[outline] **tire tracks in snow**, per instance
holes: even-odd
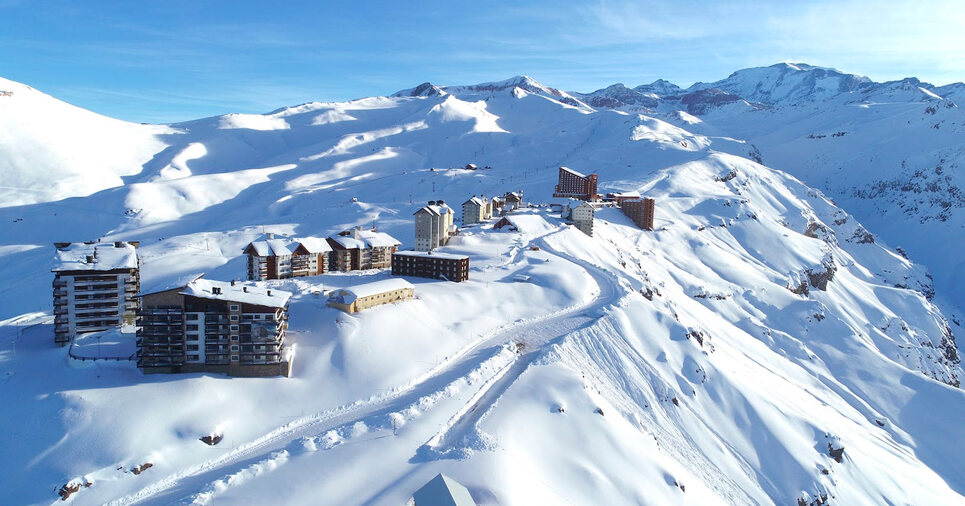
[[[474,395],[467,412],[477,412],[484,402],[494,402],[527,367],[546,343],[591,323],[598,318],[586,315],[615,302],[622,296],[617,278],[603,269],[559,251],[547,244],[545,237],[561,233],[561,228],[530,240],[539,243],[547,252],[584,268],[598,285],[598,290],[591,300],[572,305],[550,314],[502,326],[474,341],[419,377],[387,393],[292,421],[219,457],[202,462],[171,474],[133,493],[113,500],[109,504],[117,506],[139,503],[162,495],[177,494],[181,497],[192,496],[191,492],[180,494],[178,489],[193,489],[194,493],[247,467],[246,463],[257,463],[302,438],[322,436],[330,431],[350,426],[354,423],[391,414],[419,404],[422,399],[443,396],[454,383],[484,369],[492,360],[497,360],[507,344],[519,340],[518,335],[537,336],[551,334],[551,338],[532,341],[539,347],[523,354],[526,360],[512,359],[484,382],[480,393]],[[551,332],[566,318],[573,318],[578,323],[565,325],[563,332]],[[474,419],[466,419],[465,424],[472,424]],[[458,414],[453,420],[453,425],[459,421]]]

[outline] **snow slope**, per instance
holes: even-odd
[[[604,503],[787,504],[826,496],[838,504],[882,503],[953,504],[965,502],[965,479],[957,421],[965,418],[961,365],[952,335],[962,328],[930,300],[935,289],[925,270],[871,237],[878,232],[793,177],[729,153],[748,154],[747,142],[701,129],[706,115],[675,125],[652,116],[594,109],[579,98],[522,78],[470,87],[420,87],[388,97],[294,106],[263,115],[235,115],[172,125],[180,133],[124,184],[86,196],[0,208],[0,373],[0,401],[6,406],[0,424],[9,435],[0,484],[12,504],[53,503],[62,484],[90,482],[70,499],[79,504],[253,503],[400,504],[440,470],[466,484],[479,504]],[[446,199],[454,208],[471,195],[522,190],[528,202],[549,201],[559,164],[599,174],[605,190],[638,190],[657,199],[657,231],[643,233],[616,209],[602,209],[591,239],[542,208],[525,209],[520,232],[496,231],[486,224],[465,229],[443,251],[471,256],[470,282],[453,284],[413,278],[418,299],[347,315],[326,307],[315,292],[385,278],[386,272],[360,272],[264,283],[293,293],[290,340],[297,348],[292,379],[227,378],[215,375],[144,376],[129,362],[80,362],[52,345],[49,289],[53,240],[141,240],[142,286],[160,285],[204,270],[211,279],[240,278],[244,272],[243,246],[265,231],[309,237],[373,223],[411,246],[411,214],[427,200]],[[197,438],[223,432],[224,442],[211,448]],[[130,470],[148,461],[153,466],[136,476]],[[471,162],[489,169],[453,169]],[[844,447],[840,463],[829,450]]]
[[[0,78],[0,189],[0,207],[28,204],[86,195],[125,183],[123,177],[139,173],[142,166],[165,147],[164,137],[176,134],[174,128],[158,125],[136,125],[98,115],[62,102],[22,84]]]

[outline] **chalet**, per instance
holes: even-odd
[[[55,243],[56,259],[53,271],[54,340],[57,345],[65,346],[79,334],[106,330],[126,323],[134,324],[138,302],[135,296],[140,289],[139,276],[138,241],[118,242]]]
[[[484,197],[478,197],[474,196],[462,204],[462,223],[464,227],[470,225],[479,223],[487,219],[491,218],[491,202]]]
[[[382,280],[340,289],[336,289],[330,292],[327,305],[348,313],[353,313],[376,306],[405,300],[414,297],[414,286],[399,277]]]
[[[623,202],[620,207],[625,214],[640,228],[646,230],[654,230],[655,201],[651,198],[642,198],[644,199],[628,200]]]
[[[457,255],[433,252],[409,251],[402,251],[392,255],[392,276],[412,276],[446,280],[456,282],[466,281],[469,277],[469,257],[464,255]]]
[[[429,201],[428,205],[421,208],[415,213],[415,249],[421,251],[428,251],[446,244],[451,236],[457,232],[454,223],[454,214],[451,208],[441,200],[436,201]]]
[[[330,261],[332,270],[347,271],[365,269],[379,269],[391,267],[391,256],[402,243],[388,234],[372,230],[364,230],[359,227],[355,228],[330,237],[326,240],[332,249]]]
[[[476,502],[472,498],[467,488],[456,481],[449,477],[440,473],[413,494],[413,498],[415,506],[476,506]]]
[[[164,288],[140,295],[141,307],[138,312],[137,350],[138,366],[144,373],[172,373],[205,372],[224,373],[233,376],[289,376],[293,352],[284,345],[288,325],[288,303],[292,293],[239,283],[208,280],[199,277],[185,284]]]
[[[514,222],[511,216],[504,216],[493,225],[494,229],[500,230],[507,226],[509,231],[519,231],[518,226]]]
[[[248,257],[248,267],[247,272],[249,280],[284,279],[293,277],[310,276],[321,274],[329,270],[329,257],[332,249],[324,239],[311,237],[290,239],[286,238],[275,238],[273,234],[268,234],[265,239],[253,241],[247,245],[243,251]]]
[[[524,206],[523,199],[523,194],[522,190],[517,192],[507,192],[505,195],[503,200],[504,202],[503,210],[506,211],[516,210]]]
[[[583,200],[590,200],[598,198],[597,191],[597,184],[598,178],[597,174],[586,175],[565,167],[559,167],[558,183],[555,188],[553,196],[560,198],[573,198]]]

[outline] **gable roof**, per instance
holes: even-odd
[[[416,506],[476,506],[475,502],[465,487],[453,479],[445,475],[440,473],[413,494]]]
[[[367,230],[360,230],[357,234],[361,240],[365,242],[370,247],[389,247],[401,245],[401,242],[386,233]]]
[[[332,251],[332,248],[326,239],[314,237],[305,237],[297,240],[299,245],[294,249],[304,249],[306,252],[311,254],[316,253],[323,253]]]

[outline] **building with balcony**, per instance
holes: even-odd
[[[391,267],[391,256],[402,243],[388,234],[374,230],[364,230],[360,227],[356,227],[350,230],[344,231],[327,239],[328,244],[331,248],[330,261],[331,270],[344,271],[371,269],[382,269]]]
[[[125,324],[134,324],[138,305],[136,295],[140,289],[139,278],[138,242],[114,242],[56,243],[56,261],[54,266],[53,295],[55,344],[65,346],[80,334],[105,330]]]
[[[145,373],[173,373],[206,372],[223,373],[233,376],[290,376],[293,353],[284,343],[288,326],[288,303],[292,293],[239,283],[208,280],[199,277],[183,285],[166,288],[140,295],[141,307],[138,313],[137,349],[138,367]]]
[[[248,265],[247,274],[249,280],[285,279],[295,277],[312,276],[322,274],[330,270],[329,261],[332,248],[325,239],[312,237],[302,238],[275,238],[274,234],[269,233],[264,240],[251,241],[242,252],[248,256]]]
[[[560,198],[572,198],[582,200],[590,200],[598,198],[597,191],[597,186],[598,178],[597,174],[586,175],[565,167],[559,167],[558,183],[555,187],[553,196]]]
[[[405,300],[414,297],[414,286],[399,277],[382,280],[340,289],[336,289],[330,292],[327,305],[348,313],[353,313],[379,305],[388,304]]]
[[[456,234],[453,210],[441,200],[430,202],[415,213],[415,250],[422,251],[428,251],[445,245],[451,236]]]
[[[413,276],[459,282],[469,279],[469,257],[464,255],[457,255],[433,252],[409,251],[403,251],[392,254],[392,276]]]

